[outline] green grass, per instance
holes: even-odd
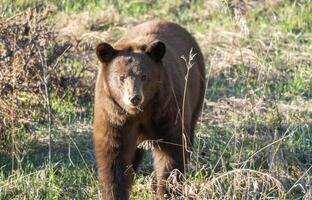
[[[68,70],[75,70],[78,74],[83,66],[91,66],[95,72],[97,64],[92,48],[99,40],[114,41],[129,27],[149,19],[162,18],[174,21],[185,27],[196,37],[205,55],[208,84],[203,113],[197,128],[193,155],[186,174],[181,184],[185,190],[182,196],[187,194],[198,199],[270,199],[310,199],[312,194],[311,188],[312,168],[312,23],[312,4],[311,0],[299,1],[283,1],[279,3],[270,0],[268,4],[257,3],[254,7],[248,0],[245,15],[239,16],[246,21],[240,23],[233,9],[240,9],[225,1],[196,1],[192,3],[175,0],[124,1],[82,0],[76,1],[49,1],[54,10],[50,16],[51,22],[61,33],[58,39],[67,41],[73,34],[75,39],[87,34],[92,35],[81,42],[87,45],[85,54],[77,58],[60,60],[64,74]],[[34,111],[30,119],[33,124],[31,128],[22,126],[6,128],[12,133],[12,137],[7,138],[9,151],[0,150],[0,199],[95,199],[98,193],[95,162],[92,150],[92,97],[88,97],[86,102],[79,102],[71,90],[60,97],[56,91],[52,91],[51,102],[53,115],[52,134],[52,164],[48,163],[48,133],[46,123],[40,123],[42,117],[47,117]],[[151,199],[152,166],[150,151],[146,156],[133,185],[131,199]],[[11,17],[31,6],[38,6],[43,10],[47,4],[35,0],[27,1],[4,1],[0,16]],[[37,100],[20,93],[20,98],[24,98],[27,103]],[[75,28],[75,19],[79,22],[79,32]],[[77,112],[77,107],[85,110],[83,114]],[[247,27],[249,33],[242,31]]]

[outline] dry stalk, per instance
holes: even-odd
[[[43,83],[44,87],[43,95],[46,102],[48,114],[48,149],[48,158],[49,166],[51,166],[51,157],[52,151],[51,142],[52,138],[51,134],[52,118],[51,102],[50,98],[49,81],[49,73],[46,59],[43,59],[42,53],[40,49],[40,48],[37,47],[38,52],[40,57],[43,74],[42,76],[39,74],[41,81],[42,79],[42,85]],[[44,57],[46,57],[45,55]]]

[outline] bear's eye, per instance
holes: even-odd
[[[145,81],[146,79],[146,75],[142,75],[141,78],[142,81]]]
[[[122,74],[120,77],[119,75],[119,80],[122,82],[124,82],[125,78],[124,74],[123,76]]]

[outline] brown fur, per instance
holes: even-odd
[[[101,62],[96,84],[94,112],[94,132],[93,136],[97,163],[99,180],[101,184],[102,199],[108,200],[113,199],[128,199],[133,175],[133,168],[136,168],[142,156],[142,152],[136,148],[138,143],[146,139],[158,141],[153,150],[154,167],[157,178],[156,197],[161,200],[167,191],[164,182],[174,168],[184,172],[184,167],[182,141],[182,131],[186,136],[189,148],[193,139],[195,125],[200,112],[204,95],[205,79],[205,72],[203,56],[194,38],[184,29],[173,23],[162,21],[151,21],[139,25],[133,28],[111,47],[107,43],[97,46],[97,54]],[[193,61],[194,65],[190,70],[188,81],[185,102],[184,132],[182,127],[181,116],[183,104],[185,77],[187,70],[186,65],[181,56],[188,57],[191,48],[196,55]],[[123,100],[125,92],[130,94],[140,90],[143,97],[140,105],[135,108],[127,106]],[[119,84],[118,76],[126,74],[125,82]],[[165,53],[162,58],[163,46],[153,41],[161,41],[166,47]],[[146,80],[137,78],[146,74]],[[187,160],[188,152],[184,151]]]

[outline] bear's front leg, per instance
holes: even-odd
[[[177,143],[173,143],[169,144],[165,144],[159,144],[154,146],[153,153],[154,165],[154,169],[156,173],[157,182],[156,189],[156,199],[159,200],[166,199],[170,198],[170,193],[169,188],[166,188],[166,183],[167,179],[172,171],[172,170],[177,169],[182,173],[184,172],[183,155],[181,144]]]
[[[102,200],[128,200],[130,187],[133,177],[133,169],[131,165],[134,155],[136,148],[136,139],[135,135],[130,132],[126,127],[120,127],[110,128],[114,126],[108,126],[104,127],[98,131],[94,129],[94,140],[95,152],[97,164],[101,195],[100,198]]]

